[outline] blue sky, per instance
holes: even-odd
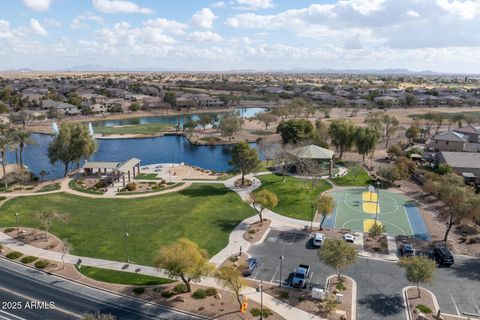
[[[183,0],[2,0],[0,15],[0,70],[26,67],[39,70],[56,70],[68,67],[91,64],[115,68],[158,68],[188,70],[231,70],[249,69],[264,70],[305,68],[365,69],[404,68],[445,72],[480,72],[480,0],[331,0],[327,1],[285,0],[227,0],[223,1]]]

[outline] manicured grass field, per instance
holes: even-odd
[[[347,169],[348,169],[348,173],[345,176],[332,179],[332,180],[336,185],[341,186],[367,186],[373,183],[372,180],[365,169],[360,166],[356,165],[352,165],[346,164]],[[361,169],[360,173],[356,176],[353,176],[351,168],[356,167]]]
[[[87,277],[91,278],[98,281],[109,283],[128,285],[159,285],[173,283],[173,280],[157,277],[121,271],[112,270],[94,267],[86,266],[82,266],[76,269]]]
[[[313,207],[312,206],[313,201],[323,192],[331,188],[330,184],[324,180],[317,180],[314,188],[312,190],[311,185],[312,181],[308,180],[306,184],[307,188],[306,189],[304,180],[288,176],[287,175],[285,183],[281,180],[284,178],[280,175],[271,174],[271,175],[256,176],[261,180],[262,185],[258,190],[266,189],[276,194],[278,198],[278,206],[272,211],[288,217],[310,221],[312,218]]]
[[[160,133],[165,131],[171,126],[164,124],[160,124],[152,123],[150,124],[142,124],[136,125],[120,126],[116,127],[112,126],[103,126],[95,127],[94,130],[95,133],[104,134],[151,134]]]
[[[29,227],[39,226],[31,218],[31,213],[37,210],[55,210],[70,214],[70,222],[66,225],[55,223],[50,231],[62,239],[67,238],[73,245],[73,254],[119,261],[125,261],[125,232],[129,233],[128,244],[129,242],[130,261],[151,266],[159,246],[173,242],[178,238],[185,237],[196,242],[212,256],[227,245],[230,232],[244,219],[255,214],[254,210],[241,201],[239,196],[222,185],[204,184],[197,184],[178,192],[144,198],[130,199],[94,199],[61,193],[12,199],[4,204],[0,213],[0,226],[15,226],[14,212],[19,212],[19,225]]]

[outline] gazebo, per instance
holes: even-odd
[[[122,178],[124,188],[126,184],[126,175],[129,183],[131,181],[131,177],[135,178],[140,172],[140,159],[132,158],[124,162],[86,162],[83,167],[84,175],[93,174],[95,169],[99,173],[110,174],[112,178],[112,185],[114,181],[120,181],[120,178]]]
[[[314,145],[308,145],[303,147],[299,147],[288,152],[295,157],[300,159],[323,160],[329,160],[330,164],[329,169],[329,175],[332,176],[333,167],[334,161],[334,151],[327,149]]]

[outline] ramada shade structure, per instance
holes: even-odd
[[[329,160],[330,162],[329,174],[332,175],[333,166],[334,160],[334,151],[314,145],[306,145],[308,146],[299,147],[288,152],[295,157],[300,159],[323,160]]]
[[[83,167],[84,174],[93,174],[95,169],[97,172],[107,174],[107,172],[111,174],[113,181],[118,181],[123,180],[123,186],[125,187],[126,183],[125,179],[126,175],[130,183],[132,174],[134,179],[136,175],[140,174],[140,164],[141,160],[134,158],[132,158],[124,162],[86,162]]]

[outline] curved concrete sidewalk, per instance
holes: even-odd
[[[167,274],[164,270],[149,266],[134,264],[130,264],[123,262],[105,260],[66,254],[64,258],[65,263],[75,264],[102,268],[119,271],[126,271],[146,275],[168,278]],[[307,320],[324,320],[321,318],[294,307],[265,293],[263,295],[263,305],[286,319]],[[60,262],[62,261],[61,253],[49,251],[31,246],[10,237],[2,232],[0,232],[0,243],[5,246],[13,250],[21,252],[25,255],[34,256],[43,259]],[[260,293],[251,287],[247,287],[240,293],[250,299],[259,303],[261,299]],[[226,290],[216,278],[208,277],[201,280],[200,284]]]

